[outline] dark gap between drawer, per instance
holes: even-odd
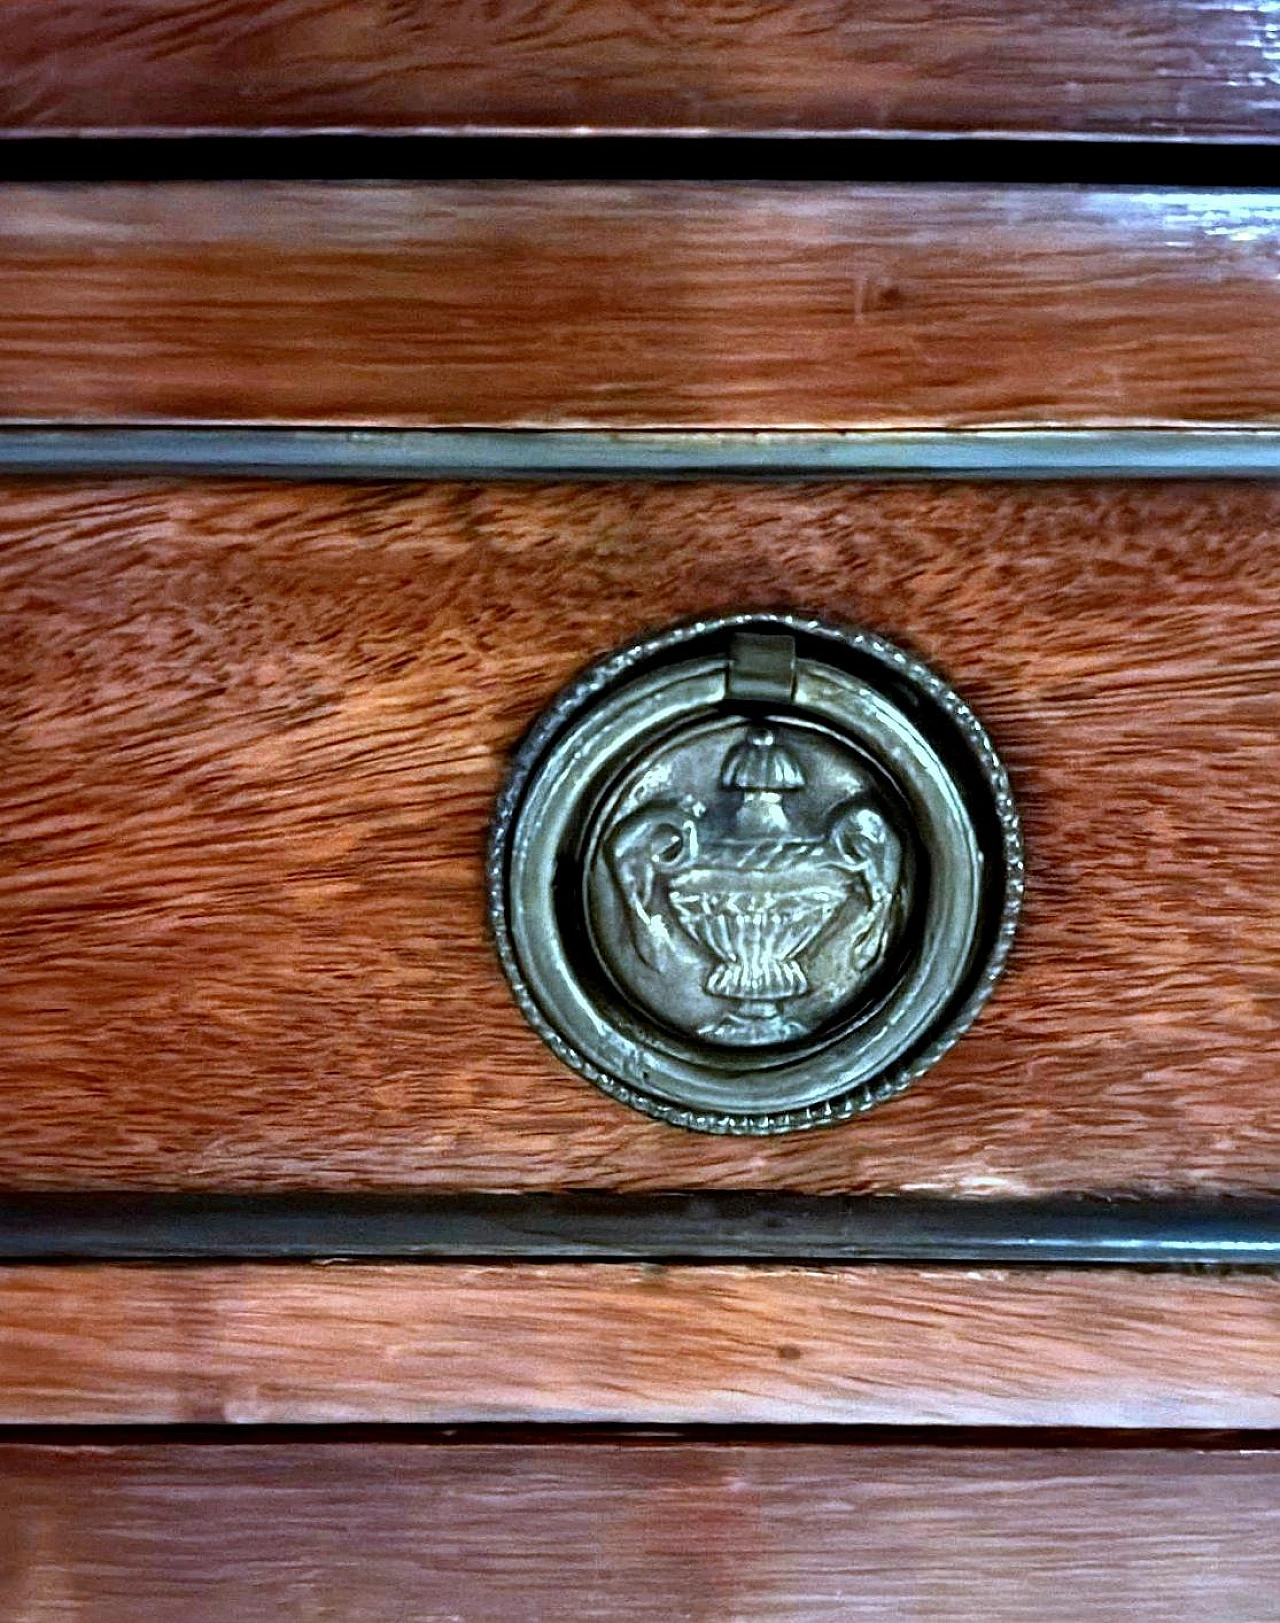
[[[311,133],[283,130],[246,134],[190,133],[159,128],[126,133],[3,134],[4,178],[12,182],[131,182],[153,180],[498,180],[631,182],[649,180],[848,182],[1010,183],[1221,187],[1225,158],[1233,190],[1275,188],[1277,141],[1230,136],[1130,135],[1104,132],[1062,137],[935,133],[795,132],[771,130],[731,135],[643,131],[591,134],[558,129],[454,133],[444,130]]]

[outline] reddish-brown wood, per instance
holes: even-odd
[[[453,185],[239,185],[0,189],[0,417],[32,418],[375,422],[410,424],[808,426],[1274,421],[1280,418],[1280,199],[1254,194],[974,187]]]
[[[1277,130],[1275,21],[1266,4],[1147,0],[936,0],[907,7],[892,0],[739,0],[719,5],[700,0],[501,0],[487,5],[388,3],[382,0],[229,0],[138,0],[107,6],[86,0],[6,0],[0,54],[0,125],[12,130],[501,129],[739,131],[975,131],[1274,136]]]
[[[737,1623],[983,1616],[994,1623],[1213,1620],[1248,1623],[1272,1617],[1279,1572],[1280,1460],[1274,1452],[991,1448],[599,1442],[588,1443],[412,1445],[404,1442],[140,1447],[0,1447],[0,1508],[6,1532],[0,1598],[6,1616],[27,1623],[136,1623],[140,1617],[223,1623],[229,1618],[457,1619],[472,1623],[530,1623],[547,1619],[733,1620]]]
[[[60,1188],[741,1187],[985,1195],[1056,1191],[1277,1190],[1280,1134],[1272,1101],[1280,1051],[1280,878],[1277,872],[1280,492],[1268,485],[1142,486],[289,486],[126,482],[6,485],[0,505],[0,722],[5,740],[0,789],[0,1186]],[[695,611],[773,603],[807,606],[879,628],[932,658],[987,720],[1011,767],[1029,838],[1029,901],[1010,973],[974,1032],[904,1099],[841,1128],[769,1141],[704,1138],[645,1120],[562,1069],[517,1014],[488,944],[481,887],[485,829],[506,753],[535,713],[582,664],[642,628]]]
[[[185,1267],[39,1266],[0,1269],[0,1423],[302,1423],[512,1421],[660,1424],[837,1423],[906,1425],[1260,1428],[1280,1427],[1280,1281],[1266,1274],[1219,1277],[1097,1271],[997,1271],[624,1265],[242,1265]]]

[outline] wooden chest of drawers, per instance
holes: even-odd
[[[1277,1490],[1265,1436],[1280,1423],[1280,1131],[1273,1125],[1280,977],[1277,206],[1269,192],[1179,188],[1156,136],[1272,138],[1254,37],[1214,6],[1080,19],[995,5],[916,20],[811,8],[515,8],[275,8],[257,20],[153,3],[92,40],[78,5],[14,11],[26,45],[0,45],[0,108],[22,178],[0,187],[1,836],[0,1421],[21,1428],[0,1459],[11,1541],[0,1589],[12,1617],[335,1616],[824,1618],[829,1616],[1269,1616]],[[1026,838],[1026,906],[1007,973],[972,1031],[904,1097],[846,1124],[772,1137],[693,1134],[630,1111],[561,1064],[519,1014],[485,922],[485,841],[503,772],[533,719],[586,664],[655,626],[745,608],[813,612],[876,632],[927,660],[977,710],[1009,771]],[[1146,137],[1148,146],[1079,147],[1084,185],[1016,185],[974,135]],[[573,137],[529,138],[582,123],[656,142],[598,148],[630,177],[574,181]],[[69,134],[91,130],[148,180],[78,179]],[[759,176],[724,136],[822,132],[824,179],[803,178],[791,138],[759,143]],[[970,132],[934,166],[918,136]],[[292,131],[221,149],[208,132]],[[678,179],[695,130],[706,179]],[[195,147],[140,136],[203,129]],[[1106,185],[1107,152],[1137,178]]]

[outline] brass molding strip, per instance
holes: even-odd
[[[0,1263],[359,1259],[393,1259],[438,1262],[509,1260],[559,1262],[648,1260],[685,1263],[754,1262],[817,1264],[904,1262],[1046,1266],[1108,1265],[1274,1267],[1280,1263],[1280,1200],[1267,1198],[1133,1199],[1069,1196],[1028,1199],[960,1199],[925,1197],[812,1196],[751,1191],[627,1195],[605,1192],[496,1194],[423,1192],[394,1194],[36,1193],[0,1195]]]
[[[1280,476],[1280,427],[899,430],[835,432],[779,431],[664,431],[288,428],[220,426],[81,426],[18,424],[0,427],[0,474],[44,476],[106,475],[277,478],[295,480],[474,480],[758,478],[777,479],[1267,479]]]

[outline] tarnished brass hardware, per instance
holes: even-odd
[[[778,1133],[848,1118],[898,1094],[955,1043],[990,995],[1010,947],[1024,880],[1018,819],[1005,772],[977,718],[933,671],[880,637],[800,615],[744,613],[682,624],[636,643],[590,668],[555,699],[518,749],[495,816],[488,867],[491,921],[502,962],[523,1012],[560,1058],[620,1100],[674,1125],[720,1133]]]

